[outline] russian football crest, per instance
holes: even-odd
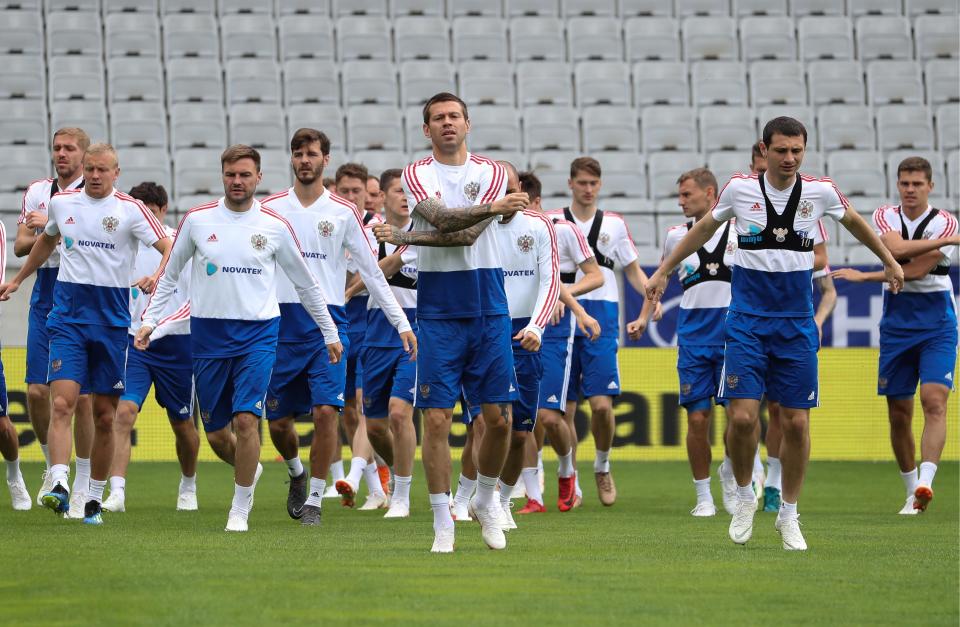
[[[421,397],[425,399],[429,397],[430,393],[430,386],[426,384],[422,384],[419,389]]]
[[[739,379],[738,375],[727,375],[726,380],[727,386],[731,389],[735,389],[739,383]]]
[[[463,190],[465,195],[471,202],[476,200],[480,190],[480,186],[479,182],[473,181],[475,182],[470,182],[465,185]]]
[[[601,232],[598,239],[601,244],[605,245],[609,244],[610,240],[610,236],[609,234],[605,232]]]
[[[260,234],[255,234],[251,236],[251,243],[254,249],[260,251],[264,250],[267,244],[267,239],[264,235]]]
[[[324,237],[330,237],[334,232],[334,225],[330,222],[325,220],[318,223],[318,230],[320,235]]]
[[[534,244],[534,238],[528,234],[524,234],[518,238],[517,243],[518,248],[521,252],[526,253],[530,252],[533,248]]]
[[[813,203],[809,200],[801,200],[798,205],[798,213],[800,217],[804,219],[808,219],[812,216],[814,207]]]
[[[117,229],[119,225],[119,221],[118,218],[112,216],[108,216],[103,218],[102,222],[102,226],[104,230],[108,233],[114,233]]]

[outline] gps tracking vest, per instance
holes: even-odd
[[[416,280],[409,276],[403,274],[402,272],[398,271],[392,276],[387,278],[387,282],[390,286],[407,289],[416,290]],[[387,256],[385,242],[379,243],[378,260],[382,260]],[[412,227],[412,222],[410,226]]]
[[[575,270],[571,272],[563,272],[559,273],[559,277],[562,284],[573,285],[576,281],[576,276],[577,272]],[[562,219],[557,217],[553,217],[552,221],[555,225]],[[564,211],[566,215],[567,210],[565,207]]]
[[[598,248],[598,241],[604,215],[603,210],[597,209],[594,218],[591,228],[587,236],[587,240],[589,245],[593,251],[598,265],[613,270],[614,266],[613,260],[608,258],[601,253]],[[564,206],[563,211],[566,220],[575,224],[574,218],[569,208]],[[562,281],[564,276],[561,276]]]
[[[715,248],[712,252],[708,251],[705,246],[700,248],[696,251],[699,261],[699,265],[697,271],[684,277],[681,283],[683,292],[696,285],[709,281],[722,281],[730,283],[732,276],[731,269],[724,262],[730,227],[730,221],[727,221],[724,231]],[[689,221],[686,225],[689,232],[694,223]]]
[[[932,208],[927,215],[917,226],[912,237],[908,234],[908,230],[903,215],[902,207],[900,207],[901,235],[904,240],[918,240],[923,239],[923,234],[926,228],[929,224],[939,213],[938,209]],[[949,274],[949,267],[937,264],[934,268],[927,273],[930,275],[942,276]],[[911,258],[903,258],[895,260],[902,266],[911,262]]]
[[[766,205],[766,224],[763,230],[758,233],[738,235],[738,245],[741,250],[768,250],[772,249],[802,252],[811,252],[813,248],[813,238],[800,233],[794,230],[794,223],[801,195],[802,183],[800,176],[796,176],[796,182],[782,214],[777,214],[765,191],[765,177],[761,175],[757,180]]]

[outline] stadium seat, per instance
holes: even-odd
[[[606,60],[619,61],[623,59],[623,42],[621,22],[611,17],[573,17],[568,20],[567,27],[568,49],[568,58],[572,63],[588,60]]]
[[[639,129],[636,123],[637,115],[635,110],[626,106],[613,106],[604,105],[587,107],[582,110],[584,149],[587,153],[593,153],[599,151],[616,151],[635,152],[639,150]]]
[[[641,136],[643,151],[649,157],[651,152],[658,151],[685,151],[690,152],[698,150],[697,135],[696,113],[694,109],[690,107],[657,105],[642,109],[640,120],[641,124]]]
[[[752,61],[760,59],[773,60],[791,60],[796,59],[796,40],[793,19],[783,16],[773,16],[769,17],[745,17],[740,20],[741,41],[741,55],[743,60]]]
[[[222,149],[227,146],[227,134],[226,117],[221,104],[213,103],[180,102],[173,104],[170,108],[170,129],[171,147],[174,151],[189,148],[201,148]]]
[[[808,132],[807,147],[808,151],[819,149],[819,141],[813,109],[805,106],[777,105],[769,105],[756,109],[756,116],[758,135],[757,140],[762,132],[764,126],[768,121],[781,116],[789,116],[801,122]]]
[[[222,55],[224,60],[228,60],[232,58],[253,58],[276,59],[277,55],[276,29],[272,18],[256,15],[229,15],[220,18]]]
[[[389,43],[391,39],[389,22],[382,16],[347,16],[338,18],[336,24],[337,56],[340,62],[358,59],[388,61],[391,57],[391,47]]]
[[[124,148],[119,155],[121,171],[116,188],[125,190],[146,181],[154,182],[163,186],[168,192],[172,191],[172,179],[170,161],[166,149],[146,148]]]
[[[108,98],[111,103],[127,101],[165,102],[165,90],[162,67],[159,59],[152,57],[115,57],[108,59],[107,65],[108,91]]]
[[[818,115],[818,129],[821,148],[826,151],[841,150],[876,150],[876,140],[872,113],[869,108],[861,105],[828,105],[820,108]]]
[[[102,102],[104,98],[104,70],[100,58],[87,56],[62,56],[49,58],[49,90],[51,102],[73,100],[93,101]]]
[[[721,150],[739,150],[748,152],[757,139],[757,134],[750,109],[745,107],[711,106],[701,107],[699,112],[700,122],[700,143],[702,150],[708,153]]]
[[[219,38],[211,35],[218,32],[217,23],[213,15],[199,14],[170,14],[163,17],[163,27],[164,56],[168,64],[173,59],[183,57],[210,57],[219,59],[220,51]]]
[[[501,2],[491,2],[488,0],[457,0],[454,2],[450,2],[448,8],[450,18],[464,17],[468,16],[475,17],[494,17],[499,18],[503,15]]]
[[[943,184],[944,168],[944,160],[940,152],[927,150],[896,150],[888,153],[887,158],[887,195],[892,198],[896,198],[898,193],[897,186],[897,169],[900,163],[905,159],[911,157],[921,157],[927,160],[931,165],[935,184],[938,183]],[[933,193],[939,193],[939,190]]]
[[[696,152],[656,152],[647,156],[649,171],[650,196],[656,199],[677,196],[677,188],[676,181],[681,173],[704,166],[704,160],[701,154]]]
[[[283,82],[284,104],[288,107],[294,104],[305,103],[319,103],[339,105],[341,100],[339,76],[333,60],[299,59],[288,59],[283,64]]]
[[[455,72],[452,64],[447,61],[405,61],[400,66],[400,92],[402,106],[421,104],[425,103],[431,96],[439,92],[456,92]]]
[[[514,62],[520,62],[532,60],[543,61],[565,61],[565,51],[564,28],[561,21],[554,17],[539,17],[523,16],[511,19],[509,28],[511,56]]]
[[[422,107],[418,106],[408,106],[405,110],[404,121],[407,151],[411,153],[421,154],[432,150],[431,140],[423,135],[423,124]],[[471,129],[471,133],[467,140],[468,148],[472,148],[473,144],[472,138],[473,134]],[[474,110],[484,107],[474,107],[471,111],[471,115]],[[501,106],[495,109],[502,110]]]
[[[877,16],[867,15],[859,18],[856,22],[856,37],[858,56],[864,62],[876,59],[911,59],[913,55],[913,44],[910,25],[907,19],[901,16]]]
[[[688,17],[681,22],[682,38],[685,57],[688,61],[709,60],[719,60],[732,61],[738,59],[738,45],[735,19],[727,17]]]
[[[278,20],[280,56],[281,60],[300,58],[306,58],[330,60],[334,60],[334,44],[333,23],[327,15],[282,15]]]
[[[273,8],[272,3],[264,2],[261,0],[218,0],[218,13],[221,17],[234,14],[257,14],[267,16],[272,15]]]
[[[139,147],[159,148],[165,150],[167,146],[167,119],[164,105],[160,102],[116,102],[111,107],[110,123],[111,133],[111,142],[116,148]]]
[[[51,128],[56,129],[68,126],[84,128],[93,143],[107,141],[108,135],[106,112],[102,102],[61,101],[51,103]]]
[[[107,15],[105,19],[106,51],[107,57],[127,56],[154,57],[160,57],[160,34],[159,21],[156,15],[144,13],[112,13]]]
[[[735,173],[748,173],[750,164],[750,154],[743,151],[718,151],[709,154],[707,161],[707,168],[713,173],[717,180],[719,187],[717,194]]]
[[[617,15],[617,0],[561,0],[561,9],[563,17],[586,16],[597,16],[612,17]]]
[[[378,176],[387,169],[404,168],[410,161],[404,152],[400,151],[376,150],[368,150],[366,151],[358,151],[351,156],[351,161],[360,163],[367,167],[369,174],[373,176]]]
[[[573,91],[569,64],[562,62],[521,62],[517,66],[518,101],[520,106],[526,106],[540,104],[550,104],[560,106],[569,106],[573,104]]]
[[[214,58],[175,58],[168,60],[166,64],[167,78],[167,95],[169,103],[188,102],[208,102],[223,103],[223,86],[222,69],[218,60]]]
[[[45,62],[42,56],[16,54],[10,55],[0,55],[0,67],[5,68],[0,77],[0,100],[18,99],[33,100],[46,100]]]
[[[829,153],[827,157],[827,173],[843,193],[848,196],[873,196],[884,193],[886,189],[886,184],[883,164],[880,153],[872,151],[861,151],[841,150]]]
[[[44,146],[49,145],[47,108],[44,100],[39,101],[15,99],[3,102],[4,115],[0,117],[0,145],[21,144],[38,144]]]
[[[637,17],[624,20],[624,35],[627,61],[648,61],[649,60],[672,61],[681,61],[679,23],[674,17]]]
[[[858,17],[862,15],[893,15],[898,16],[902,14],[902,0],[847,0],[847,13],[853,17]]]
[[[212,16],[216,14],[216,0],[161,0],[161,13],[165,15],[178,13],[193,14],[200,14]]]
[[[734,3],[736,11],[736,15],[741,17],[754,15],[759,16],[784,16],[788,14],[787,0],[736,0]]]
[[[541,181],[543,188],[542,194],[546,198],[563,198],[563,204],[568,204],[569,190],[568,184],[570,163],[578,157],[582,155],[578,152],[550,151],[532,152],[529,164],[530,170],[534,171]],[[553,202],[545,206],[553,206]]]
[[[48,56],[75,55],[89,55],[98,57],[103,54],[100,12],[53,11],[47,15],[46,43]]]
[[[614,212],[621,215],[626,225],[629,234],[638,248],[656,248],[657,234],[656,217],[651,214],[625,212],[621,211]]]
[[[937,147],[942,151],[951,150],[960,148],[960,104],[954,103],[940,105],[936,110],[937,138]]]
[[[449,25],[446,19],[441,17],[422,17],[409,16],[396,18],[394,22],[395,58],[398,63],[410,60],[428,60],[447,61],[451,58]]]
[[[801,166],[801,170],[803,174],[820,177],[824,177],[826,172],[825,166],[822,153],[810,151],[812,152],[805,152],[804,158]]]
[[[332,0],[332,12],[335,17],[354,15],[366,15],[387,16],[387,0]]]
[[[939,59],[934,59],[926,62],[924,72],[926,80],[926,99],[928,104],[932,106],[948,102],[960,102],[960,66],[955,60]]]
[[[750,99],[754,107],[764,106],[773,104],[784,105],[805,105],[807,101],[807,95],[804,66],[800,63],[791,61],[758,61],[751,64],[749,68],[750,81]]]
[[[619,0],[618,15],[625,19],[638,16],[645,17],[669,17],[673,15],[673,9],[672,2],[666,2],[662,0]]]
[[[865,91],[863,71],[858,61],[818,61],[810,62],[807,66],[810,94],[810,103],[815,106],[827,104],[863,104]]]
[[[481,153],[482,156],[492,160],[501,161],[506,161],[512,164],[520,173],[528,170],[528,164],[526,156],[524,152],[493,150],[486,150]]]
[[[956,59],[960,54],[960,40],[958,40],[958,30],[956,20],[946,19],[941,16],[918,16],[914,23],[914,36],[916,59],[921,60],[936,58],[951,58]]]
[[[693,101],[696,106],[713,105],[744,106],[748,104],[746,74],[744,65],[738,62],[700,61],[691,64],[691,78]]]
[[[576,101],[577,107],[582,107],[594,105],[612,105],[625,106],[629,105],[631,100],[630,89],[630,69],[624,62],[586,61],[577,64],[574,71]]]
[[[396,76],[398,71],[392,63],[377,60],[363,61],[346,61],[342,66],[343,102],[345,106],[360,104],[387,104],[396,106],[399,101]]]
[[[795,17],[812,16],[836,16],[845,14],[845,3],[834,0],[791,0],[791,6],[792,12]]]
[[[730,15],[730,0],[674,0],[675,8],[675,13],[678,18],[684,18],[690,16],[721,16],[725,17]]]
[[[35,11],[25,10],[6,10],[0,13],[0,54],[42,55],[44,51],[43,26],[41,14]]]
[[[269,148],[282,149],[287,146],[287,138],[285,134],[286,127],[282,108],[277,104],[251,103],[242,103],[230,105],[228,116],[228,128],[230,139],[229,144],[243,143],[258,148]]]
[[[258,59],[234,58],[226,61],[226,96],[228,105],[246,102],[278,103],[281,99],[280,78],[280,69],[277,63],[271,59]]]
[[[256,190],[256,195],[260,198],[283,191],[289,188],[291,184],[291,175],[290,154],[287,150],[273,149],[259,150],[261,157],[261,181]]]
[[[912,61],[875,61],[867,65],[867,85],[870,105],[894,104],[923,104],[924,89],[920,65]]]
[[[49,168],[49,155],[43,146],[7,146],[0,154],[0,192],[4,193],[23,192],[30,183],[48,176]]]
[[[470,147],[478,151],[496,150],[515,151],[521,150],[521,137],[517,130],[521,128],[519,111],[513,108],[501,107],[477,107],[471,110],[471,130],[468,141]]]
[[[45,3],[45,13],[58,12],[100,12],[100,0],[47,0]]]
[[[880,150],[885,151],[904,149],[932,150],[934,146],[934,132],[929,109],[924,105],[890,105],[878,107],[876,112],[878,145]]]
[[[222,173],[220,165],[220,156],[222,149],[188,149],[176,151],[173,156],[174,176],[174,187],[177,197],[182,197],[186,195],[203,195],[208,198],[221,196],[223,192]]]
[[[352,105],[347,112],[347,147],[349,152],[353,153],[359,150],[390,150],[399,151],[404,149],[403,131],[400,122],[401,116],[395,106],[379,104]]]
[[[346,148],[344,124],[344,115],[340,107],[335,104],[294,104],[289,106],[287,110],[288,123],[286,137],[291,137],[298,128],[314,128],[323,132],[329,139],[331,143],[331,153],[336,152],[342,154],[346,152]]]
[[[806,61],[822,59],[849,60],[854,59],[854,45],[852,24],[848,18],[840,16],[809,16],[798,18],[797,25],[800,59]]]
[[[276,0],[276,14],[280,17],[288,15],[316,15],[329,17],[331,14],[330,0]]]
[[[576,111],[571,108],[556,106],[532,106],[524,108],[523,115],[524,123],[523,127],[524,143],[527,151],[558,150],[568,150],[575,151],[581,149],[579,122]]]
[[[392,0],[390,3],[390,12],[392,18],[408,15],[442,17],[445,15],[445,11],[444,0]]]
[[[471,60],[507,61],[507,53],[508,49],[505,22],[499,18],[487,17],[458,17],[453,20],[453,55],[456,62]]]
[[[559,8],[557,0],[505,0],[505,14],[509,17],[529,15],[552,16],[559,16]]]
[[[601,193],[606,197],[640,197],[645,198],[647,194],[646,170],[644,156],[634,151],[621,151],[597,151],[592,155],[601,164],[603,175]]]
[[[960,150],[954,150],[949,153],[947,163],[947,179],[949,192],[955,208],[960,200]]]
[[[955,15],[958,8],[956,3],[942,0],[905,0],[905,14],[909,17],[926,14]]]
[[[670,104],[686,106],[690,104],[690,88],[686,64],[682,62],[658,61],[641,61],[633,65],[634,105],[640,107],[657,104]]]
[[[459,94],[467,103],[484,105],[515,106],[517,101],[514,83],[514,67],[511,63],[492,61],[465,61],[459,65],[458,71],[459,81]]]

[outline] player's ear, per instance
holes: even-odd
[[[428,139],[430,138],[430,133],[428,124],[423,124],[422,128],[424,137]]]

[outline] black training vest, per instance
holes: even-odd
[[[680,282],[684,292],[694,286],[707,281],[722,281],[730,283],[732,276],[731,269],[723,262],[728,241],[730,226],[730,221],[728,221],[718,244],[715,249],[711,252],[704,247],[699,248],[696,253],[699,260],[699,267],[697,272],[686,277]],[[688,221],[687,225],[688,231],[692,227],[693,223]]]
[[[766,226],[761,232],[756,234],[738,235],[738,246],[744,250],[788,250],[800,252],[809,252],[813,250],[813,238],[803,236],[794,230],[794,223],[801,195],[802,184],[800,176],[796,176],[796,182],[782,214],[777,214],[765,191],[764,174],[759,174],[758,179],[760,189],[766,203]]]
[[[365,226],[374,218],[376,214],[372,212],[366,212],[362,220],[362,224]]]
[[[398,271],[392,276],[386,279],[389,286],[407,289],[416,289],[416,280],[404,274],[400,271]],[[381,260],[387,257],[385,242],[381,242],[379,245],[378,260]],[[407,230],[409,231],[412,226],[412,221],[410,226]]]
[[[54,178],[52,182],[50,195],[52,199],[55,194],[60,193],[60,190],[56,178]],[[81,180],[80,184],[74,189],[83,189],[85,182],[85,180]]]
[[[572,272],[561,272],[559,276],[560,276],[560,281],[565,284],[570,285],[574,284],[576,281],[576,270]],[[553,216],[552,220],[554,224],[557,224],[562,218],[554,217]]]
[[[591,228],[587,236],[588,243],[594,253],[597,263],[601,266],[612,270],[614,266],[613,260],[608,258],[601,253],[598,248],[598,240],[604,215],[603,210],[597,209],[595,215]],[[564,207],[563,210],[565,218],[576,226],[576,223],[569,207]]]
[[[900,207],[901,233],[902,237],[905,241],[910,240],[918,240],[923,239],[923,234],[926,228],[933,219],[939,214],[939,210],[934,208],[928,214],[917,226],[912,237],[908,234],[908,230],[904,220],[902,207]],[[942,266],[938,264],[933,269],[928,272],[928,275],[943,276],[949,274],[949,266]],[[911,258],[905,258],[896,260],[902,266],[911,262]]]

